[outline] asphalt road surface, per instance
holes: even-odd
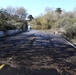
[[[4,67],[0,69],[0,75],[76,75],[76,49],[67,42],[67,40],[60,36],[61,35],[50,33],[52,32],[48,33],[42,32],[41,31],[31,30],[31,31],[20,33],[20,34],[7,37],[3,38],[0,39],[0,65],[4,64]]]

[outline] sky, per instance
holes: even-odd
[[[74,9],[76,6],[76,0],[0,0],[0,8],[6,8],[10,6],[15,7],[25,7],[23,8],[27,9],[27,11],[28,13],[33,15],[34,16],[38,16],[39,14],[44,13],[45,8],[49,7],[55,9],[59,7],[66,11],[70,11]]]

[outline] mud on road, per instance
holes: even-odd
[[[5,64],[5,65],[0,71],[0,75],[75,75],[76,73],[76,49],[74,48],[66,42],[66,40],[60,36],[56,34],[46,34],[42,32],[34,30],[33,30],[29,32],[24,32],[20,34],[13,36],[3,38],[0,42],[0,64]]]

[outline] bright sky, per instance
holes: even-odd
[[[21,7],[19,6],[26,8],[28,13],[34,15],[32,16],[36,16],[40,14],[41,13],[43,13],[46,7],[55,8],[61,7],[63,9],[67,11],[72,10],[76,7],[76,0],[0,0],[0,7],[5,8],[9,6],[16,7]]]

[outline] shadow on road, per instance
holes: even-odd
[[[57,71],[56,69],[47,69],[41,68],[43,69],[36,70],[30,71],[32,70],[26,70],[24,69],[20,70],[14,69],[9,66],[5,66],[5,68],[0,71],[0,74],[2,75],[6,75],[4,74],[9,75],[62,75],[58,72]],[[8,67],[9,67],[9,68],[8,69]]]
[[[22,33],[24,34],[14,36],[12,37],[7,37],[2,39],[4,40],[0,41],[0,63],[3,63],[7,65],[0,71],[0,74],[2,75],[6,75],[4,74],[9,75],[64,75],[69,74],[67,75],[72,75],[70,70],[72,70],[73,73],[76,73],[75,69],[76,67],[75,61],[76,57],[75,58],[76,54],[76,51],[72,46],[68,44],[60,37],[52,35],[48,36],[50,35],[36,34],[26,34]],[[8,59],[11,58],[11,60]],[[69,58],[72,57],[71,59]],[[73,63],[72,61],[73,59]]]

